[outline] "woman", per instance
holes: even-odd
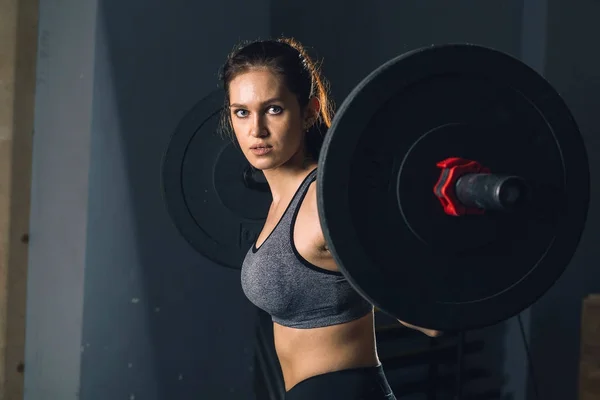
[[[323,136],[331,123],[332,111],[325,84],[316,67],[301,45],[292,39],[283,39],[253,42],[238,49],[229,56],[222,70],[221,78],[226,95],[222,125],[233,135],[250,164],[263,172],[271,191],[273,200],[263,229],[244,260],[241,277],[242,287],[249,300],[273,316],[275,346],[284,377],[287,399],[346,399],[395,399],[378,358],[375,339],[373,307],[354,290],[344,278],[327,248],[318,217],[315,178],[319,151]],[[435,337],[438,332],[404,324]]]

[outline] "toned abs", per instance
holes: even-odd
[[[275,346],[283,373],[286,392],[298,383],[310,377],[329,372],[351,368],[375,366],[379,364],[379,360],[377,356],[373,319],[373,312],[359,319],[346,323],[327,327],[311,329],[304,329],[288,328],[274,323],[274,336]]]

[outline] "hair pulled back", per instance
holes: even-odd
[[[316,121],[312,125],[306,133],[306,147],[307,155],[316,160],[319,155],[325,133],[330,126],[333,116],[333,105],[329,98],[327,81],[321,76],[319,68],[308,55],[306,50],[299,42],[292,38],[280,38],[272,40],[261,40],[240,44],[228,57],[221,70],[220,77],[225,93],[225,104],[221,120],[221,130],[233,137],[229,108],[230,101],[229,94],[229,86],[232,80],[239,75],[253,69],[260,68],[267,68],[282,77],[288,89],[296,96],[301,109],[305,108],[312,97],[318,98],[320,105],[320,111]]]

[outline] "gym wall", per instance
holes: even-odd
[[[217,69],[235,43],[242,38],[268,35],[269,6],[265,1],[248,2],[118,1],[41,1],[32,190],[30,259],[28,289],[25,400],[123,399],[251,399],[255,310],[242,294],[238,273],[215,266],[192,250],[174,229],[162,202],[159,177],[161,157],[170,136],[182,115],[200,98],[216,87]]]
[[[556,399],[576,399],[577,395],[580,349],[580,330],[583,299],[590,293],[600,293],[600,270],[598,266],[600,255],[598,239],[600,232],[599,197],[600,183],[598,175],[600,171],[600,122],[598,118],[600,107],[600,53],[596,51],[600,30],[594,17],[600,14],[600,2],[586,1],[568,4],[558,0],[548,0],[547,5],[547,39],[545,65],[545,76],[564,97],[579,125],[587,147],[591,177],[590,194],[591,198],[587,225],[577,252],[562,277],[540,300],[531,307],[530,338],[536,372],[542,388],[541,398]],[[529,399],[536,399],[531,392]]]
[[[592,51],[599,33],[592,21],[600,7],[595,1],[565,5],[557,0],[513,0],[506,2],[443,1],[397,2],[345,3],[308,0],[301,2],[200,2],[166,1],[67,0],[40,2],[34,147],[32,168],[25,366],[25,399],[97,400],[112,399],[255,399],[252,393],[255,310],[242,295],[238,273],[216,266],[193,251],[172,226],[161,201],[159,168],[161,155],[177,122],[196,101],[215,87],[217,69],[237,40],[283,34],[293,35],[318,51],[338,105],[362,77],[394,55],[419,46],[441,42],[464,41],[491,46],[515,55],[545,74],[563,95],[577,118],[589,148],[592,177],[598,169],[598,129],[596,113],[600,105],[599,56]],[[580,308],[585,293],[600,290],[600,273],[590,267],[599,255],[593,240],[600,224],[592,202],[589,223],[578,252],[566,273],[551,291],[524,314],[538,381],[543,383],[544,399],[571,399],[576,397]],[[494,367],[506,394],[515,400],[528,399],[526,355],[514,319],[477,333],[487,338],[489,346],[483,361]],[[7,221],[0,210],[0,234],[6,244]],[[18,268],[19,262],[10,261],[9,268]],[[599,189],[592,181],[592,197]]]

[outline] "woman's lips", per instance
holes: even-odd
[[[255,146],[251,147],[250,151],[255,155],[260,156],[268,154],[270,151],[271,153],[272,147],[270,146],[265,146]]]

